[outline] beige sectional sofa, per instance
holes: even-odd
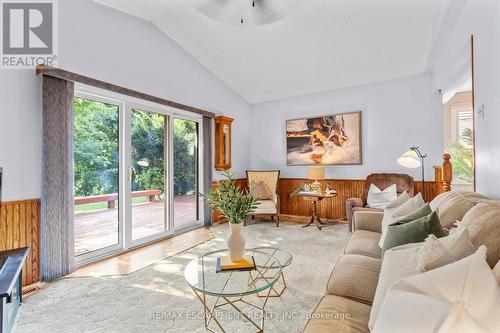
[[[368,325],[372,302],[374,298],[382,263],[381,250],[378,245],[381,234],[381,224],[384,213],[359,211],[353,215],[353,231],[342,256],[335,266],[327,283],[326,294],[320,301],[313,313],[304,330],[305,333],[319,333],[330,332],[340,333],[369,332]],[[460,224],[466,226],[471,235],[472,241],[475,246],[486,245],[488,250],[487,255],[487,261],[493,268],[500,258],[500,201],[490,199],[478,193],[469,193],[447,192],[435,198],[430,204],[433,209],[437,209],[443,227],[452,228],[457,220]]]

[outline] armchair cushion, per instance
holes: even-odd
[[[254,214],[277,214],[277,203],[272,200],[262,200],[257,204],[257,208],[251,213]]]

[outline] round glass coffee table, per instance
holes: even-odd
[[[280,265],[282,269],[281,270],[280,279],[276,283],[271,286],[271,292],[269,297],[280,297],[285,290],[287,286],[284,274],[284,268],[288,266],[292,263],[293,258],[291,253],[285,250],[279,248],[271,247],[258,247],[251,250],[266,253],[278,260],[278,263],[271,261],[267,263],[262,264],[262,275],[256,275],[250,271],[250,275],[252,279],[262,280],[266,275],[268,270],[275,269],[277,265]],[[256,294],[260,297],[264,297],[261,292]]]
[[[265,315],[265,308],[273,286],[282,275],[282,267],[279,260],[271,254],[259,250],[253,249],[245,251],[247,255],[253,255],[256,268],[252,270],[243,270],[222,272],[216,273],[217,258],[228,255],[228,250],[218,250],[207,253],[189,262],[185,269],[184,274],[185,279],[203,306],[204,314],[204,324],[206,329],[212,332],[218,332],[209,326],[213,321],[221,332],[227,332],[223,327],[221,307],[228,307],[238,314],[235,318],[240,317],[256,328],[258,332],[263,332]],[[247,315],[241,306],[260,311],[259,324],[254,317]],[[265,293],[265,299],[258,306],[254,300],[250,301],[247,299],[259,293]]]

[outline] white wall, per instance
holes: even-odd
[[[433,83],[434,88],[446,88],[447,77],[455,64],[461,62],[464,56],[464,52],[469,52],[467,46],[471,35],[474,35],[475,92],[476,130],[476,179],[477,191],[495,197],[500,197],[500,179],[499,175],[500,155],[500,133],[499,129],[500,123],[500,0],[466,0],[462,6],[461,12],[446,39],[436,53],[436,58],[433,63],[433,70],[434,74]],[[477,115],[481,105],[484,105],[484,118]]]
[[[363,130],[363,165],[355,166],[333,166],[326,169],[326,178],[339,178],[362,179],[372,172],[396,172],[407,173],[420,180],[420,169],[406,169],[399,166],[395,160],[413,145],[420,146],[422,151],[428,154],[426,173],[426,178],[431,181],[434,176],[432,166],[441,164],[442,148],[442,117],[440,96],[432,93],[430,77],[423,75],[380,82],[367,85],[253,105],[252,110],[251,162],[254,169],[281,169],[283,177],[307,177],[306,167],[286,166],[285,133],[285,120],[290,119],[361,110],[363,114],[362,124]]]
[[[233,169],[240,178],[249,164],[249,128],[250,116],[248,104],[205,68],[170,39],[150,23],[137,18],[100,5],[90,0],[59,1],[59,67],[65,69],[157,96],[206,109],[235,118],[233,125]],[[0,72],[0,166],[4,166],[4,182],[2,200],[7,201],[40,197],[41,177],[41,85],[40,78],[35,76],[34,70],[10,70]]]

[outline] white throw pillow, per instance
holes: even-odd
[[[438,239],[435,235],[431,234],[424,243],[419,249],[417,257],[417,271],[423,272],[431,270],[435,268],[440,267],[455,261],[455,259],[453,256]]]
[[[369,325],[370,331],[374,327],[378,313],[390,285],[399,279],[402,278],[420,273],[417,268],[418,252],[423,243],[411,243],[392,248],[386,251],[383,259],[378,282],[374,298],[371,309],[369,321]]]
[[[393,223],[398,219],[407,215],[426,204],[420,192],[415,196],[407,200],[396,208],[385,211],[381,225],[381,229],[382,233],[379,242],[379,247],[382,249],[387,234],[388,226]]]
[[[390,249],[385,252],[380,273],[377,287],[371,310],[369,321],[369,328],[373,329],[381,305],[391,284],[399,279],[424,272],[453,262],[468,256],[475,252],[475,248],[471,241],[469,231],[465,228],[461,227],[454,233],[445,237],[437,238],[433,235],[429,235],[425,242],[408,244],[403,245]]]
[[[491,269],[486,262],[486,246],[481,246],[475,253],[470,256],[445,266],[420,274],[400,279],[392,284],[379,311],[372,333],[402,332],[435,333],[467,333],[471,332],[484,333],[500,332],[500,288]]]
[[[473,243],[469,232],[467,228],[462,226],[452,229],[453,231],[447,237],[437,238],[433,235],[429,235],[429,239],[433,238],[436,239],[443,244],[446,249],[451,253],[456,260],[461,259],[470,255],[474,253],[476,249]]]
[[[371,208],[375,208],[382,209],[386,207],[390,203],[397,199],[397,189],[396,184],[391,185],[382,191],[375,184],[371,184],[368,191],[367,200],[367,206]]]

